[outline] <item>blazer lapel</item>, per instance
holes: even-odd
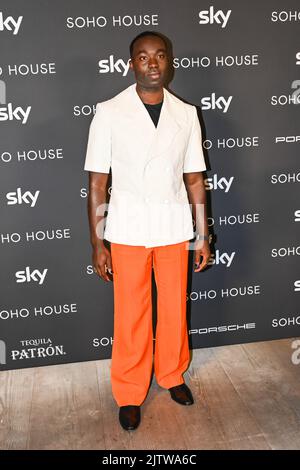
[[[129,88],[131,92],[130,95],[131,103],[130,108],[132,110],[134,121],[134,133],[138,140],[142,139],[143,154],[145,151],[145,165],[154,158],[158,157],[167,151],[177,134],[181,129],[178,118],[176,114],[177,106],[170,92],[165,88],[163,88],[164,95],[163,102],[157,127],[156,128],[148,112],[136,90],[136,84],[132,84]]]

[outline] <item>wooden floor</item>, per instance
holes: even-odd
[[[141,425],[134,431],[129,432],[122,429],[118,420],[118,407],[111,394],[110,375],[110,360],[85,362],[0,372],[0,449],[154,449],[300,449],[300,366],[292,363],[292,343],[296,338],[289,339],[193,350],[191,364],[184,376],[194,395],[195,403],[191,406],[182,406],[172,400],[168,391],[158,386],[154,377],[148,395],[141,408]]]

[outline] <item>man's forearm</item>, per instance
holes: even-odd
[[[88,201],[88,213],[90,232],[90,241],[93,247],[94,248],[103,247],[104,223],[105,216],[106,204],[107,195],[106,188],[100,188],[96,186],[90,186],[89,190]]]
[[[204,187],[203,179],[198,179],[196,182],[187,184],[186,185],[189,201],[192,207],[192,213],[196,226],[196,234],[205,235],[209,235],[207,216],[207,202],[205,186]]]

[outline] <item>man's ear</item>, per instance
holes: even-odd
[[[129,65],[129,66],[132,70],[133,67],[131,57],[128,61]]]

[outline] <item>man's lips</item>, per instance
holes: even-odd
[[[160,72],[150,72],[152,73],[148,73],[148,75],[153,77],[156,76],[160,76]]]

